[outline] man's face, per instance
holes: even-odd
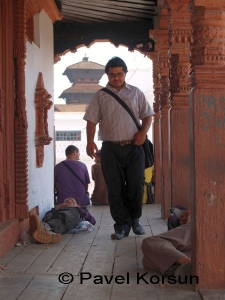
[[[191,214],[190,209],[186,209],[182,215],[180,217],[180,225],[186,224],[188,220],[188,218],[190,215]]]
[[[80,207],[77,203],[77,202],[74,198],[69,197],[68,199],[67,197],[64,201],[64,205],[65,204],[69,207]]]
[[[125,80],[126,73],[123,71],[122,67],[117,67],[113,68],[109,68],[108,77],[109,82],[111,86],[118,90],[122,88],[124,84]]]

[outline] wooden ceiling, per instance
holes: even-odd
[[[76,51],[76,48],[84,45],[88,47],[95,41],[108,40],[116,46],[123,45],[127,46],[131,50],[138,49],[143,52],[153,51],[154,43],[149,37],[149,30],[154,28],[154,19],[157,18],[157,0],[96,0],[92,1],[88,0],[54,0],[60,12],[63,16],[62,21],[57,21],[54,25],[55,54],[60,54],[67,50]]]

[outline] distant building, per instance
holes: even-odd
[[[56,151],[55,155],[57,163],[65,159],[65,149],[68,145],[73,144],[79,148],[81,156],[80,159],[85,163],[86,163],[90,171],[91,164],[93,164],[93,160],[86,155],[86,121],[83,120],[83,116],[90,101],[95,92],[102,88],[99,84],[100,79],[105,72],[104,70],[104,66],[87,60],[89,58],[85,56],[82,61],[67,67],[63,74],[67,76],[72,85],[71,87],[63,91],[59,98],[65,99],[66,104],[59,104],[55,105],[55,147]],[[98,147],[101,148],[101,139],[99,134],[98,125],[97,127],[95,141]]]
[[[83,61],[72,65],[66,68],[65,72],[62,74],[67,76],[72,85],[71,87],[63,91],[59,98],[62,98],[66,100],[66,104],[89,104],[91,99],[95,92],[99,90],[102,87],[99,85],[99,81],[104,73],[104,66],[94,62],[88,61],[88,57],[84,56]]]

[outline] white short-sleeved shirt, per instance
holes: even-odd
[[[125,109],[113,97],[104,91],[100,90],[96,92],[91,101],[84,116],[84,120],[92,122],[96,124],[99,123],[99,128],[102,141],[118,141],[131,140],[136,132],[139,132],[134,122],[131,117]],[[119,96],[128,106],[138,121],[143,119],[154,114],[152,109],[146,98],[141,90],[134,86],[125,83],[125,85],[119,92],[107,83],[107,88]]]

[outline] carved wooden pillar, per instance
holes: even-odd
[[[15,138],[15,191],[16,217],[20,219],[24,219],[28,218],[28,207],[27,203],[28,191],[28,137],[27,139],[28,130],[25,93],[25,70],[26,48],[26,39],[32,37],[32,33],[27,30],[27,24],[31,30],[33,28],[29,21],[30,18],[44,9],[53,23],[54,22],[62,18],[57,9],[55,2],[51,0],[42,1],[38,0],[28,1],[30,0],[13,0],[14,17],[14,26],[13,35],[14,41],[13,48],[14,52],[15,82]],[[41,165],[42,158],[38,161],[38,165]]]
[[[25,68],[26,48],[25,44],[26,28],[26,0],[14,0],[14,50],[15,72],[15,87],[16,91],[15,98],[15,161],[16,191],[15,190],[16,213],[16,217],[20,219],[28,218],[28,207],[27,203],[28,191],[28,151],[27,128],[28,128],[27,121],[26,105],[25,92]]]
[[[153,108],[155,113],[154,117],[153,128],[154,153],[154,189],[155,203],[162,203],[163,201],[163,180],[162,173],[163,175],[162,168],[162,153],[161,130],[161,122],[160,99],[160,93],[161,91],[159,79],[159,55],[157,51],[149,53],[147,55],[151,60],[152,58],[153,66],[153,77],[154,99]]]
[[[0,221],[5,220],[6,211],[5,211],[4,190],[4,183],[3,185],[4,180],[4,176],[3,161],[4,161],[3,154],[4,149],[3,145],[3,141],[4,133],[3,135],[4,125],[4,106],[3,77],[4,70],[3,67],[3,55],[0,55]],[[0,38],[0,53],[3,53],[4,45],[3,37],[1,33]],[[0,18],[0,32],[3,32],[3,28],[5,28],[5,22],[4,18]],[[3,5],[0,0],[0,15],[3,16]]]
[[[193,273],[199,276],[199,284],[196,288],[203,288],[214,289],[225,288],[225,260],[224,256],[225,240],[225,220],[224,216],[225,208],[225,102],[225,5],[223,1],[217,0],[210,1],[196,0],[191,2],[191,21],[193,28],[193,44],[191,44],[191,66],[192,72],[191,83],[192,87],[190,95],[191,153],[191,168],[192,188],[191,192],[193,224],[193,251]]]
[[[169,145],[169,115],[170,105],[168,100],[169,90],[169,76],[168,53],[169,46],[168,43],[168,13],[167,9],[162,9],[161,14],[160,25],[158,30],[151,30],[150,35],[156,43],[156,49],[159,53],[159,80],[161,89],[160,98],[160,110],[162,118],[161,119],[161,127],[162,149],[162,162],[163,190],[162,213],[162,218],[167,218],[168,214],[169,207],[171,206],[171,186],[170,165],[169,156],[170,152]]]
[[[170,72],[170,93],[169,100],[171,104],[170,117],[170,136],[171,158],[171,198],[172,206],[179,204],[190,206],[190,149],[189,126],[189,100],[190,82],[189,78],[190,68],[190,44],[192,36],[192,28],[190,22],[190,13],[188,10],[190,0],[166,0],[170,7],[170,24],[169,28],[170,46],[169,52]]]
[[[11,219],[15,217],[14,192],[15,192],[14,185],[15,185],[14,170],[15,161],[14,160],[14,128],[13,124],[14,116],[14,91],[13,76],[14,76],[13,65],[13,0],[0,2],[0,31],[5,34],[0,34],[0,51],[1,55],[0,62],[0,221],[3,221],[7,219]]]

